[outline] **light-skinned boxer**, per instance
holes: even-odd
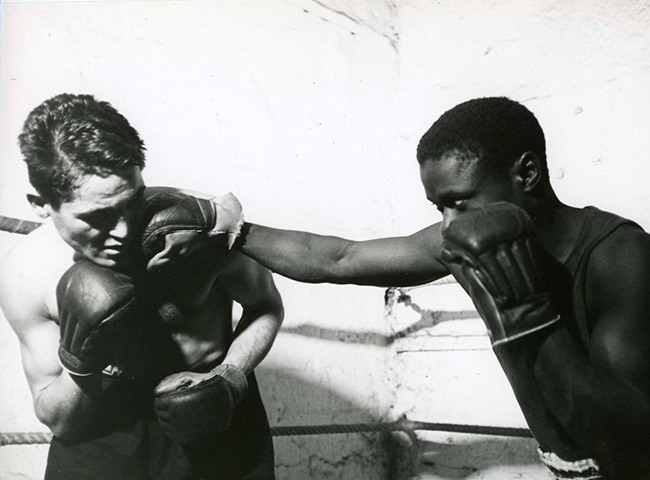
[[[53,432],[45,475],[45,479],[174,479],[274,479],[273,450],[269,427],[253,371],[270,349],[283,319],[282,301],[269,271],[244,255],[228,250],[241,224],[241,210],[232,197],[198,198],[173,189],[146,188],[141,173],[145,163],[143,142],[127,120],[110,105],[87,95],[61,94],[42,103],[29,114],[18,141],[35,191],[27,197],[39,215],[50,220],[27,236],[0,261],[0,306],[19,340],[23,366],[33,398],[36,416]],[[146,264],[169,239],[201,231],[204,242],[175,263],[147,271]],[[232,301],[241,304],[243,313],[233,332]]]

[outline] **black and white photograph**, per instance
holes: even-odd
[[[237,0],[47,1],[1,0],[0,5],[0,413],[0,479],[15,480],[650,480],[650,0]]]

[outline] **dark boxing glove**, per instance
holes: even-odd
[[[225,235],[224,244],[229,249],[239,234],[243,221],[242,206],[232,193],[210,199],[201,198],[172,189],[160,188],[151,188],[147,195],[141,240],[144,257],[148,263],[148,267],[160,266],[172,259],[185,255],[193,250],[204,246],[211,238]]]
[[[78,261],[66,271],[59,281],[56,289],[59,318],[60,335],[59,358],[62,367],[71,374],[83,376],[99,372],[111,363],[115,352],[121,345],[135,314],[134,286],[130,277],[105,267],[99,266],[88,260],[83,259]]]
[[[534,224],[526,212],[512,203],[498,202],[463,213],[451,222],[443,232],[443,247],[441,259],[449,268],[452,274],[469,294],[474,304],[487,326],[493,347],[512,341],[557,323],[560,318],[551,305],[550,296],[539,268],[538,260],[539,252],[533,238]]]
[[[244,396],[248,385],[246,376],[234,366],[221,364],[206,374],[184,372],[168,376],[159,383],[155,389],[154,406],[159,423],[167,435],[179,444],[188,444],[227,430],[232,420],[234,410]]]

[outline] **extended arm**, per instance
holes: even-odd
[[[255,224],[245,224],[244,233],[240,247],[243,253],[258,261],[275,272],[301,282],[369,285],[386,287],[393,286],[409,286],[427,283],[447,275],[449,271],[438,261],[442,240],[438,223],[407,237],[384,238],[365,241],[353,241],[331,236],[326,236],[305,232],[276,229]]]
[[[245,223],[235,247],[277,273],[302,282],[370,285],[379,286],[409,286],[427,283],[447,275],[448,271],[439,261],[442,240],[439,223],[406,237],[387,238],[364,241],[355,241],[305,232],[284,230]],[[189,192],[199,200],[191,200],[187,192],[162,187],[148,188],[148,203],[152,218],[144,221],[148,223],[143,238],[149,269],[160,267],[170,261],[176,261],[193,251],[216,243],[210,238],[220,238],[209,232],[224,232],[232,241],[239,233],[242,220],[241,206],[236,198],[230,195],[207,201],[201,194]],[[222,248],[226,242],[216,242],[217,248]]]

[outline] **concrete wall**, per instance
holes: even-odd
[[[148,184],[174,185],[214,193],[235,192],[244,203],[248,218],[287,227],[298,227],[360,237],[386,235],[393,231],[390,200],[384,196],[388,179],[380,166],[389,162],[396,127],[393,118],[396,82],[396,52],[389,38],[392,5],[378,2],[367,12],[363,1],[348,15],[310,1],[235,2],[15,4],[3,5],[0,134],[2,214],[32,218],[24,202],[25,177],[15,138],[28,111],[46,98],[61,92],[91,93],[110,102],[127,117],[147,142],[149,164],[143,173]],[[384,344],[383,289],[307,286],[277,278],[286,305],[286,322],[274,348],[258,371],[271,425],[291,425],[370,422],[384,418],[393,400],[389,380],[389,351]],[[383,478],[386,467],[382,438],[376,434],[339,437],[284,437],[276,439],[278,478]],[[16,338],[2,320],[3,385],[15,385],[16,397],[0,396],[0,431],[21,431],[37,429],[17,356]],[[0,447],[0,477],[39,478],[44,459],[42,447]]]
[[[269,0],[236,2],[132,2],[2,5],[0,100],[0,207],[3,214],[31,218],[22,196],[27,185],[15,138],[28,111],[47,97],[63,92],[91,93],[114,104],[142,134],[149,150],[145,181],[219,193],[231,190],[241,198],[251,221],[360,239],[410,233],[440,218],[424,198],[413,153],[419,137],[443,111],[470,97],[503,94],[523,102],[536,113],[547,133],[551,179],[561,198],[572,205],[596,204],[650,226],[647,189],[650,112],[648,1],[478,1]],[[277,277],[288,310],[284,328],[260,372],[263,393],[272,425],[366,422],[406,415],[415,420],[521,426],[523,421],[486,343],[481,322],[473,317],[465,297],[448,285],[412,290],[412,303],[395,303],[385,312],[383,289],[304,285]],[[412,461],[395,474],[381,435],[359,435],[275,438],[278,478],[546,478],[532,455],[532,442],[439,434],[419,435],[419,442],[403,451]],[[0,431],[38,430],[20,367],[15,337],[4,320],[0,322],[0,383],[6,386],[0,399]],[[0,447],[0,477],[36,479],[43,472],[44,447]],[[0,237],[3,251],[20,237],[6,234]],[[500,405],[496,412],[486,409],[485,403]],[[396,340],[395,334],[406,329],[410,333]],[[451,311],[441,317],[426,312]]]
[[[392,415],[422,422],[525,429],[527,425],[506,379],[494,355],[484,326],[469,298],[458,284],[448,278],[427,286],[394,290],[389,297],[388,317],[395,329],[394,357],[393,362],[399,389]],[[399,478],[425,480],[460,478],[500,480],[526,478],[540,480],[550,478],[549,473],[540,463],[536,454],[536,445],[533,439],[497,436],[425,431],[417,431],[410,444],[405,445],[401,453],[402,461]]]
[[[572,206],[595,205],[631,218],[650,228],[648,182],[650,166],[647,160],[650,138],[646,133],[650,125],[650,37],[646,27],[650,18],[649,1],[594,2],[520,1],[487,2],[475,0],[428,2],[424,0],[405,0],[400,3],[399,88],[396,101],[402,158],[409,158],[417,139],[441,112],[466,99],[480,96],[505,95],[523,102],[536,114],[546,133],[551,181],[561,199]],[[395,369],[399,391],[393,414],[424,421],[517,427],[525,427],[525,421],[490,348],[482,323],[458,286],[444,284],[408,291],[407,303],[396,300],[389,316],[396,330],[409,332],[396,344]],[[410,469],[403,472],[404,478],[423,479],[545,479],[550,477],[536,459],[533,440],[418,432]],[[396,200],[405,213],[409,205],[421,205],[416,177],[411,185],[405,181]],[[411,209],[403,217],[404,225],[416,227],[419,220],[427,217],[423,209]]]

